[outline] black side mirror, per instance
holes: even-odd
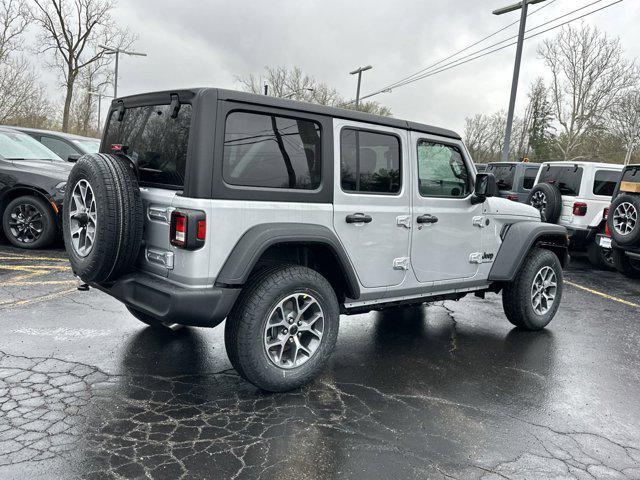
[[[494,174],[490,173],[479,173],[476,175],[474,196],[472,198],[472,203],[476,204],[485,202],[486,198],[495,196],[499,193]]]
[[[69,155],[67,159],[68,162],[77,162],[81,155],[77,154],[71,154],[73,155]]]

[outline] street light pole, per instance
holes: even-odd
[[[515,60],[511,89],[510,99],[505,132],[505,136],[501,159],[502,162],[507,162],[508,160],[513,121],[521,61],[526,24],[528,5],[539,3],[546,0],[521,0],[523,1],[493,11],[493,15],[500,15],[520,9],[521,13]]]
[[[114,98],[118,97],[117,89],[118,85],[119,65],[119,55],[123,54],[131,56],[142,56],[146,57],[148,55],[146,53],[127,51],[118,47],[114,47],[103,45],[98,45],[98,47],[104,49],[106,52],[106,54],[111,54],[115,55],[115,67],[114,90]]]
[[[105,94],[98,91],[88,91],[89,95],[96,96],[98,97],[98,108],[97,125],[97,129],[99,133],[101,130],[101,104],[102,98],[113,98],[109,95]]]
[[[361,87],[361,82],[362,72],[369,70],[373,68],[371,65],[367,65],[369,66],[361,67],[349,73],[351,75],[358,74],[357,87],[355,105],[357,111],[359,108],[360,91]]]

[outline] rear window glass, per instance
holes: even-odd
[[[549,183],[557,186],[563,195],[576,196],[579,194],[580,186],[583,173],[582,167],[574,166],[554,166],[548,165],[543,167],[540,174],[539,183]]]
[[[140,177],[140,182],[147,185],[177,188],[182,188],[184,184],[185,169],[192,108],[190,104],[182,104],[176,118],[171,118],[171,105],[146,106],[126,108],[122,121],[118,121],[118,110],[111,112],[106,134],[106,149],[115,144],[120,144],[127,147],[127,154],[137,163]]]
[[[593,193],[596,195],[606,196],[611,197],[619,180],[620,180],[621,172],[614,171],[598,170],[595,174],[593,189]]]
[[[633,166],[635,167],[630,167],[626,168],[622,176],[622,181],[635,182],[640,182],[640,166]]]
[[[516,168],[516,166],[512,164],[498,165],[493,164],[489,164],[486,170],[487,173],[491,173],[495,176],[497,185],[499,190],[512,190]]]
[[[539,170],[536,166],[536,168],[526,168],[525,171],[523,181],[523,188],[527,190],[528,190],[532,189],[535,183],[535,180]]]
[[[246,112],[231,112],[226,121],[223,160],[223,179],[229,184],[243,186],[310,190],[318,188],[321,182],[321,128],[319,124],[309,120]]]

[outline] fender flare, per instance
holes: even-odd
[[[243,285],[247,280],[252,270],[264,252],[270,247],[279,244],[290,243],[315,245],[319,244],[328,247],[334,255],[345,278],[349,297],[355,299],[360,298],[360,289],[355,270],[344,248],[333,231],[321,225],[315,224],[283,223],[267,223],[254,226],[247,230],[237,243],[226,260],[216,280],[216,284],[236,286]]]
[[[521,266],[527,253],[538,243],[557,254],[563,267],[568,263],[568,241],[566,228],[560,225],[530,221],[522,221],[510,225],[503,236],[503,241],[499,249],[488,277],[489,281],[512,281],[515,277]]]

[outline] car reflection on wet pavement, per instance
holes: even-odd
[[[0,255],[15,258],[0,264],[22,267],[0,270],[0,478],[309,478],[640,478],[640,305],[640,286],[611,272],[594,272],[577,259],[567,274],[568,284],[561,310],[547,330],[535,333],[512,329],[502,314],[500,296],[490,295],[486,301],[472,298],[429,306],[343,317],[338,343],[329,367],[320,379],[299,391],[283,394],[264,394],[237,376],[226,359],[221,327],[212,330],[186,328],[175,332],[150,329],[130,316],[122,305],[98,291],[75,292],[70,272],[55,267],[66,265],[61,252],[37,252],[38,260],[2,245]],[[583,289],[609,294],[613,300]]]

